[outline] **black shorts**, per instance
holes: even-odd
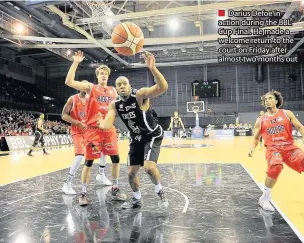
[[[177,128],[173,128],[172,131],[172,137],[179,137],[179,130],[181,129]]]
[[[34,145],[36,145],[40,142],[43,147],[44,145],[43,132],[41,131],[35,131],[35,134]]]
[[[154,161],[156,164],[160,153],[160,149],[163,138],[164,133],[162,128],[159,125],[159,129],[158,129],[152,134],[144,135],[135,137],[131,136],[130,141],[130,145],[129,143],[130,149],[128,155],[128,166],[139,165],[143,166],[144,165],[144,161]]]
[[[263,139],[261,135],[260,137],[260,142],[261,144]]]

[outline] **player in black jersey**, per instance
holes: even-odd
[[[144,51],[143,56],[147,65],[154,77],[156,84],[151,87],[147,87],[136,90],[131,88],[129,81],[126,77],[122,76],[117,78],[116,85],[118,96],[117,100],[110,104],[108,114],[104,120],[99,113],[99,126],[103,129],[109,129],[114,123],[117,112],[125,124],[130,132],[130,148],[128,156],[128,172],[129,182],[133,192],[133,197],[122,205],[123,209],[141,207],[141,193],[139,187],[139,181],[138,172],[141,166],[144,166],[145,171],[149,176],[151,180],[155,185],[155,190],[160,198],[159,206],[165,209],[169,205],[160,182],[160,175],[157,166],[157,162],[160,152],[160,148],[163,138],[163,129],[158,123],[155,111],[151,107],[150,102],[150,98],[158,96],[164,93],[168,88],[168,84],[166,80],[156,67],[154,56],[150,53]]]
[[[32,156],[32,151],[38,144],[40,142],[43,149],[43,154],[46,155],[48,154],[45,149],[44,147],[44,143],[43,134],[44,133],[48,134],[48,131],[43,128],[44,120],[44,114],[40,114],[39,118],[35,126],[35,137],[34,142],[30,150],[27,154],[27,155]]]
[[[184,125],[183,123],[181,119],[182,118],[178,116],[178,112],[176,111],[175,110],[173,118],[172,116],[171,119],[171,120],[168,130],[172,129],[172,136],[173,138],[181,136],[180,135],[180,129],[182,126],[184,133],[185,131]]]

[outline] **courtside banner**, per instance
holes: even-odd
[[[234,132],[234,136],[252,136],[252,129],[235,129]]]
[[[10,151],[15,150],[29,149],[32,145],[34,141],[35,136],[6,136],[5,138]],[[44,135],[44,145],[45,147],[49,147],[65,145],[69,145],[73,144],[73,141],[71,135]],[[41,146],[42,145],[38,144],[37,148]]]

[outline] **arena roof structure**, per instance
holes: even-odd
[[[1,47],[8,48],[14,51],[17,57],[27,57],[36,61],[40,66],[69,65],[73,52],[79,49],[84,51],[86,58],[84,64],[93,67],[102,62],[116,69],[127,68],[139,68],[144,66],[143,60],[139,54],[129,57],[119,55],[114,49],[111,40],[111,34],[114,27],[121,22],[133,22],[142,28],[145,38],[145,50],[152,52],[157,58],[159,66],[172,66],[217,63],[220,55],[219,50],[220,46],[232,48],[237,44],[219,44],[217,39],[224,36],[218,34],[218,21],[226,19],[218,16],[218,10],[242,10],[246,11],[257,10],[276,10],[282,12],[281,16],[261,17],[244,17],[240,20],[257,21],[264,19],[290,19],[292,25],[281,27],[287,31],[284,36],[294,39],[294,43],[270,43],[265,47],[275,47],[286,48],[286,55],[291,56],[301,52],[301,46],[304,41],[303,34],[304,23],[302,19],[303,10],[299,6],[298,1],[273,0],[219,1],[205,1],[201,0],[183,1],[147,1],[135,0],[115,1],[111,0],[95,1],[28,1],[6,1],[0,3]],[[254,37],[261,39],[270,37],[262,33]],[[251,35],[240,35],[241,39],[253,39]],[[258,55],[255,53],[244,53],[243,55]],[[264,29],[276,29],[275,25]],[[250,45],[242,43],[238,47]],[[233,21],[237,18],[229,18]],[[271,38],[277,38],[274,34]]]

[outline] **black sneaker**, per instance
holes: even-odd
[[[34,156],[29,152],[26,154],[29,156]]]
[[[49,155],[49,153],[45,152],[44,151],[43,155]]]
[[[116,187],[112,187],[111,192],[111,200],[116,201],[125,201],[127,198],[127,196],[119,190],[120,189]]]
[[[80,197],[79,198],[79,202],[80,206],[86,206],[88,203],[86,193],[81,193]]]
[[[123,209],[127,209],[138,208],[142,206],[142,204],[141,199],[137,199],[134,197],[133,197],[127,201],[126,202],[122,204],[121,208]]]
[[[156,194],[160,197],[160,200],[162,201],[158,202],[159,207],[162,208],[168,208],[169,204],[167,199],[163,190],[161,190]]]

